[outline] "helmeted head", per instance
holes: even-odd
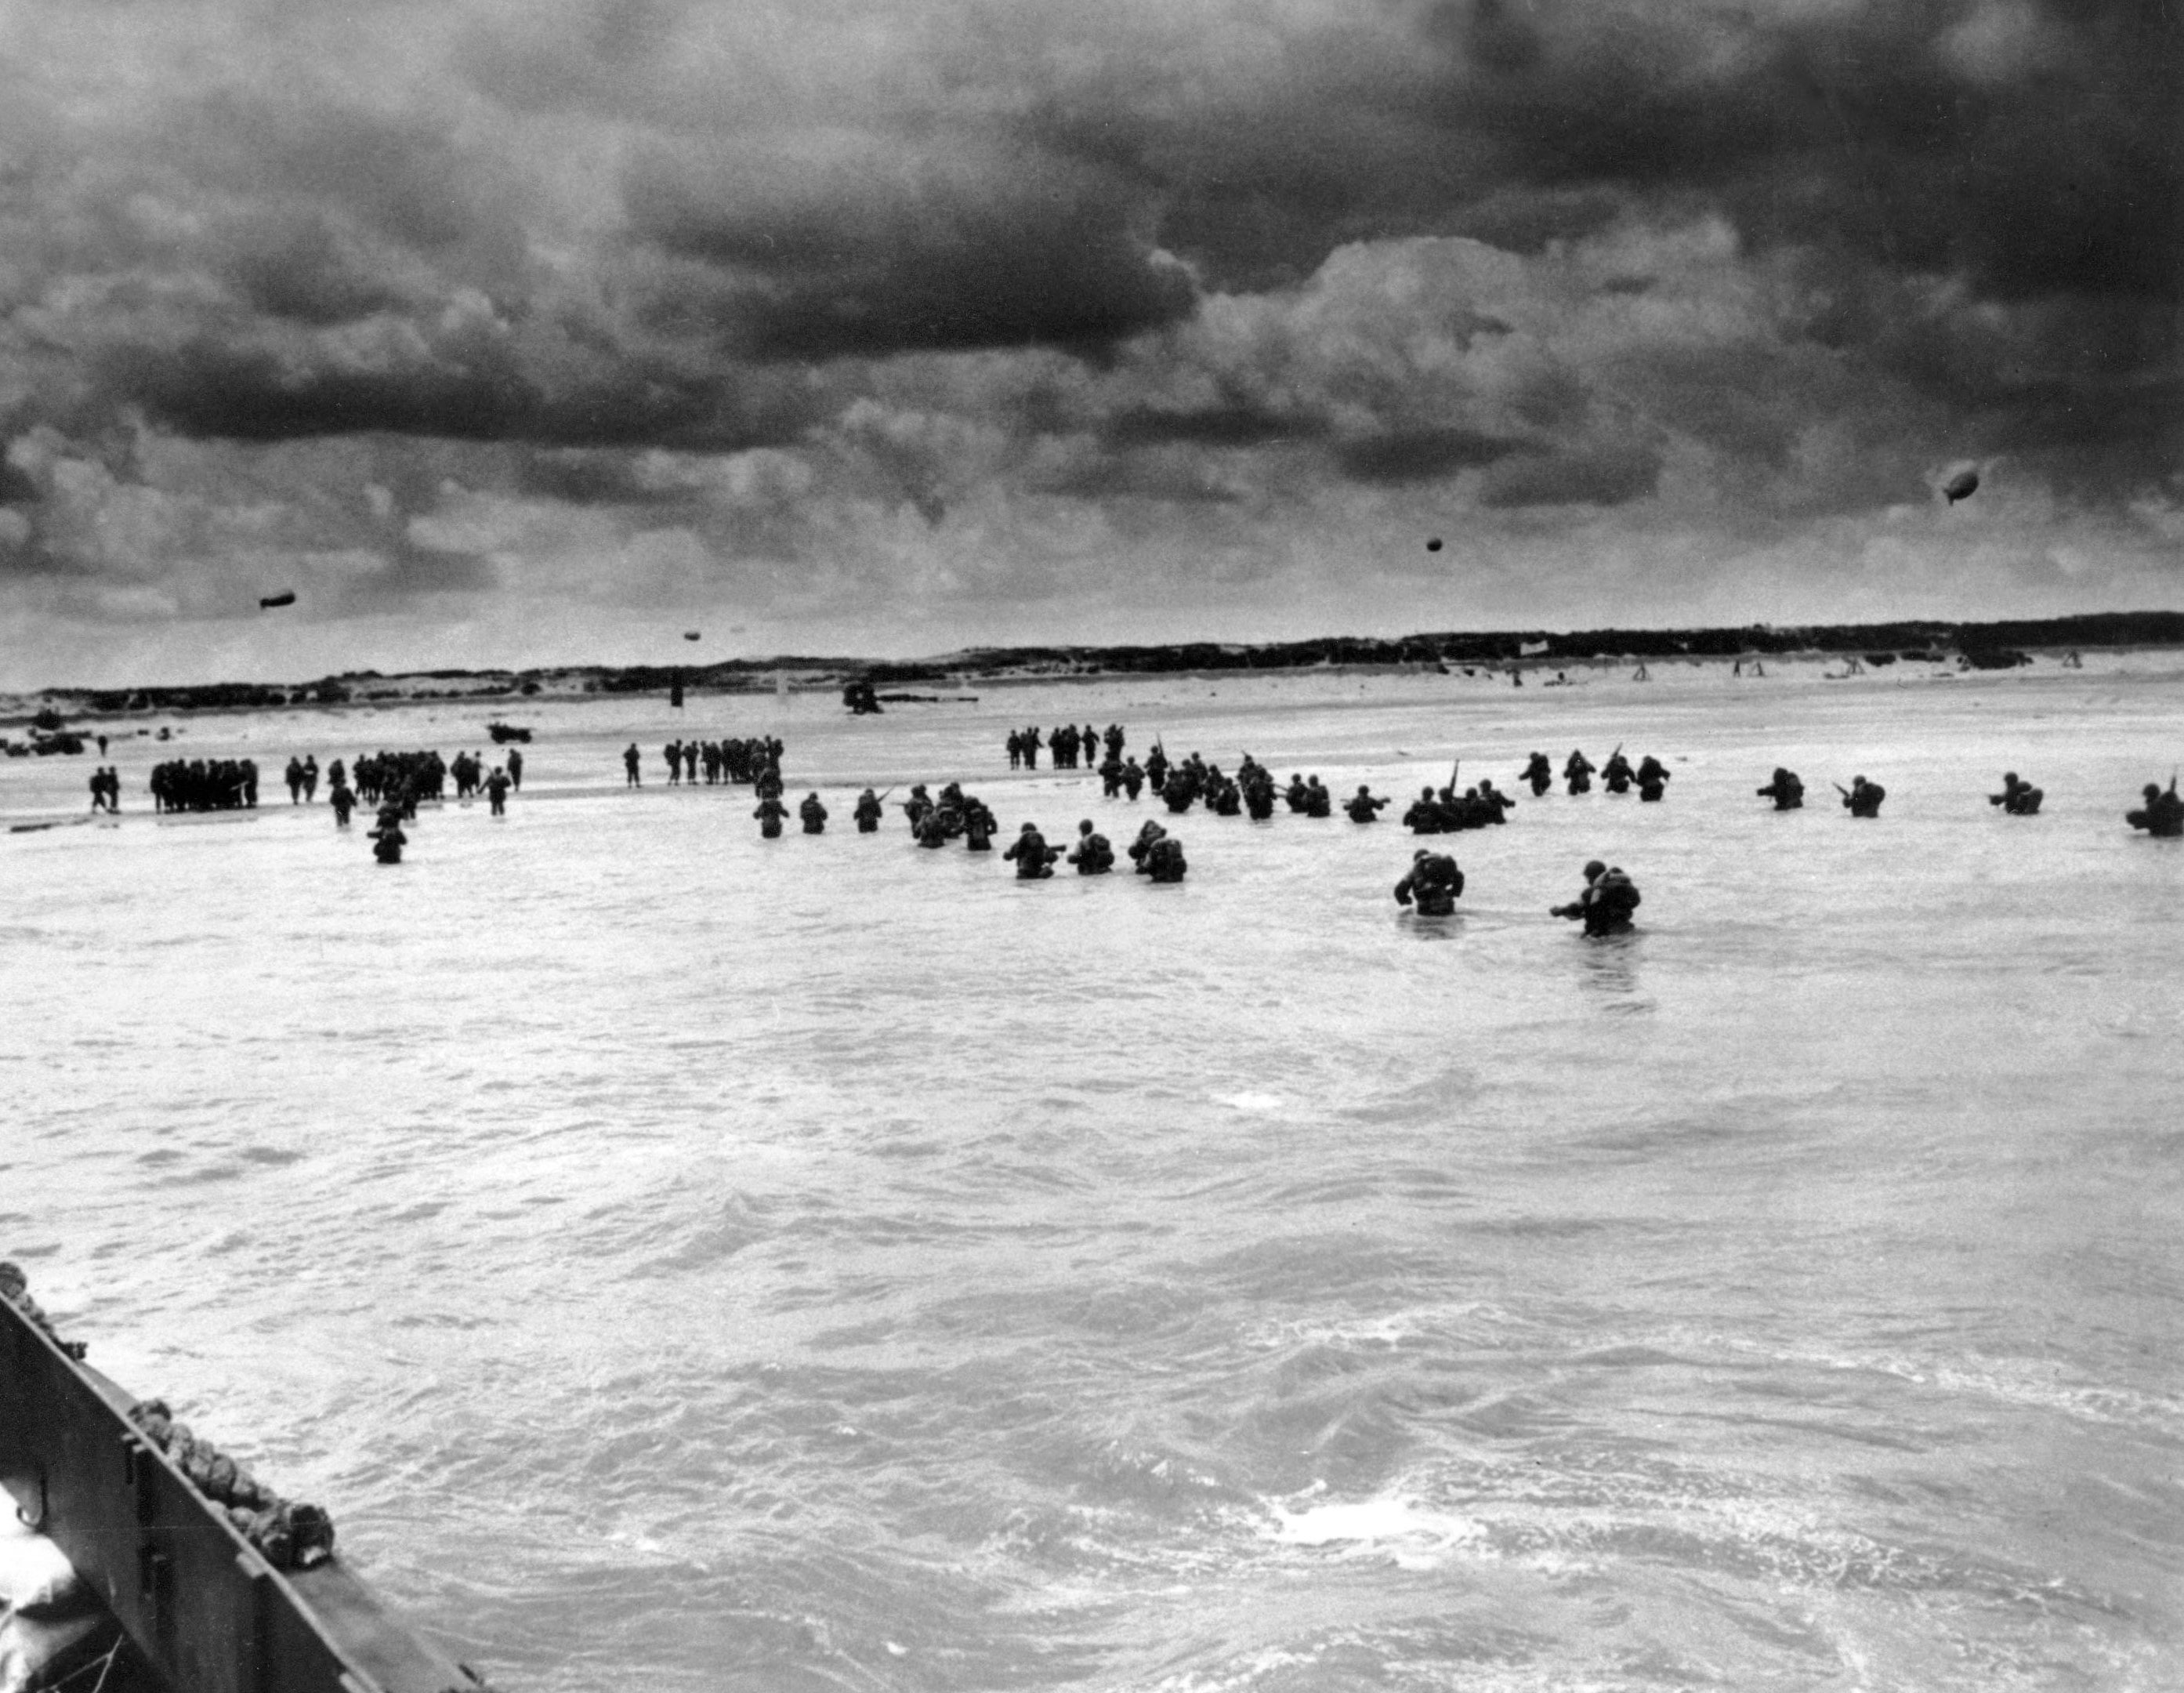
[[[1088,835],[1093,832],[1093,823],[1089,819],[1080,820],[1079,828],[1080,835]]]
[[[2147,783],[2142,791],[2144,797],[2150,801],[2159,798],[2161,790],[2157,783]]]
[[[2006,785],[2014,785],[2020,779],[2017,774],[2014,771],[2006,771],[2003,779]]]
[[[1021,824],[1020,834],[1030,834],[1037,832],[1034,823],[1028,821]]]
[[[1593,860],[1588,862],[1584,868],[1584,873],[1585,879],[1589,883],[1596,880],[1607,871],[1607,867],[1603,861]]]

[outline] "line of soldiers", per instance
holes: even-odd
[[[284,773],[284,779],[291,795],[292,805],[314,802],[320,774],[315,756],[307,755],[302,761],[292,756],[288,759]]]
[[[1408,807],[1401,820],[1416,835],[1450,833],[1505,824],[1507,813],[1518,802],[1495,787],[1490,779],[1483,779],[1460,796],[1454,794],[1452,783],[1436,790],[1429,785],[1422,787],[1419,798]],[[1362,786],[1350,804],[1356,807],[1359,800],[1372,798]],[[1351,814],[1358,821],[1366,821],[1353,809]]]
[[[1044,743],[1036,725],[1011,731],[1005,742],[1011,769],[1038,768],[1039,753],[1043,744],[1050,749],[1054,768],[1075,768],[1082,762],[1087,764],[1103,746],[1108,760],[1118,761],[1127,737],[1123,726],[1112,723],[1103,733],[1088,723],[1080,729],[1067,723],[1052,729]]]
[[[254,760],[237,759],[164,761],[153,766],[148,781],[156,812],[203,811],[255,807],[258,797],[258,768]]]
[[[88,784],[91,798],[91,810],[95,813],[103,810],[110,814],[118,813],[120,785],[117,767],[106,766],[95,768]]]
[[[915,784],[901,806],[918,846],[935,851],[960,838],[969,852],[989,852],[999,824],[989,806],[951,781],[933,796],[924,783]],[[1147,819],[1128,851],[1137,872],[1158,883],[1180,883],[1189,869],[1180,841],[1157,823]],[[1018,880],[1045,880],[1066,855],[1061,848],[1050,846],[1036,825],[1028,821],[1000,857],[1015,864]],[[1078,837],[1065,858],[1082,876],[1107,874],[1116,863],[1112,845],[1086,819],[1078,824]],[[876,833],[883,815],[883,797],[867,786],[860,795],[853,813],[860,833]],[[788,812],[777,794],[763,797],[755,811],[763,838],[779,838]],[[805,835],[822,834],[829,814],[815,791],[798,807]]]
[[[437,752],[427,750],[392,753],[383,751],[375,755],[359,755],[354,764],[355,790],[363,800],[371,804],[406,792],[411,799],[443,800],[448,765]],[[337,764],[332,772],[337,779],[341,774]]]
[[[1618,745],[1604,766],[1596,767],[1577,748],[1564,760],[1563,774],[1568,792],[1574,796],[1591,791],[1592,775],[1598,774],[1607,791],[1621,796],[1635,785],[1641,801],[1657,802],[1664,798],[1665,786],[1672,774],[1656,757],[1648,754],[1634,768]],[[1553,782],[1552,769],[1546,754],[1535,750],[1529,756],[1522,779],[1529,785],[1535,797],[1544,796]]]
[[[774,736],[727,738],[719,741],[673,740],[662,747],[670,785],[697,785],[701,778],[707,786],[724,782],[756,785],[769,768],[777,774],[785,744]],[[641,755],[632,741],[622,753],[627,786],[641,786]]]

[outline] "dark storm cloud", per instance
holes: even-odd
[[[382,433],[471,441],[512,441],[559,446],[655,444],[736,448],[788,439],[804,421],[794,400],[777,400],[758,381],[727,385],[708,377],[632,361],[593,377],[549,386],[497,337],[480,332],[391,367],[365,367],[200,335],[173,348],[116,345],[101,362],[104,384],[163,425],[186,435],[259,442],[317,436]]]
[[[2159,0],[2041,5],[2028,0],[1914,0],[1914,3],[1819,8],[1540,4],[1457,0],[1419,11],[1409,32],[1336,20],[1284,38],[1268,70],[1196,106],[1176,100],[1156,65],[1137,90],[1115,78],[1054,92],[1023,120],[1028,137],[1138,183],[1160,210],[1159,240],[1199,265],[1212,286],[1251,290],[1302,277],[1341,242],[1461,232],[1525,254],[1601,232],[1620,221],[1721,213],[1758,254],[1784,248],[1835,257],[1842,291],[1858,293],[1892,277],[1930,277],[2004,308],[2120,300],[2139,322],[2120,331],[2141,373],[2176,361],[2177,279],[2184,273],[2184,151],[2176,142],[2184,101],[2184,13]],[[1917,379],[1923,370],[1900,331],[1925,316],[1900,301],[1888,319],[1841,344]],[[2070,377],[2098,393],[2109,376],[2079,369]]]
[[[688,503],[688,490],[662,485],[645,476],[630,452],[580,450],[566,451],[548,450],[525,455],[515,474],[515,486],[525,494],[578,506],[670,506]]]
[[[1538,450],[1529,443],[1457,427],[1431,427],[1396,432],[1343,444],[1336,455],[1345,473],[1359,482],[1399,484],[1440,480],[1463,470],[1491,465],[1514,454]]]
[[[1327,433],[1329,426],[1321,418],[1274,413],[1247,400],[1190,409],[1133,405],[1107,419],[1102,434],[1111,446],[1127,448],[1183,444],[1218,448],[1248,448],[1280,443],[1316,440]]]
[[[1516,460],[1497,466],[1487,475],[1480,497],[1481,505],[1490,509],[1573,505],[1616,506],[1654,493],[1662,467],[1658,454],[1643,446],[1620,446]]]
[[[916,350],[1048,345],[1091,349],[1189,316],[1196,301],[1190,275],[1132,232],[1126,200],[1087,172],[1045,167],[1035,157],[978,165],[972,137],[973,169],[935,170],[878,155],[790,181],[755,204],[732,164],[716,169],[656,154],[631,173],[626,199],[635,232],[668,253],[707,267],[698,288],[653,303],[656,320],[702,321],[729,344],[761,360],[822,360]]]
[[[348,248],[326,218],[309,214],[285,218],[265,215],[235,233],[232,252],[224,268],[226,275],[250,307],[268,316],[323,327],[412,305],[407,292]]]
[[[1573,533],[1650,534],[1663,595],[1739,556],[1751,528],[1840,523],[1829,545],[1853,557],[1942,463],[1976,458],[1993,472],[1965,528],[2021,495],[2028,511],[2094,513],[2101,538],[2169,532],[2180,497],[2180,12],[2152,0],[1304,0],[1279,7],[1044,1],[549,0],[98,8],[24,0],[0,82],[0,556],[134,618],[242,603],[229,578],[304,559],[328,601],[526,589],[659,604],[724,582],[810,603],[1029,603],[1097,577],[1158,604],[1207,556],[1285,559],[1299,583],[1427,506],[1549,550]]]

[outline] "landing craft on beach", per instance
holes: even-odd
[[[293,590],[284,590],[270,595],[261,596],[259,601],[261,609],[270,609],[287,606],[295,603],[297,596]]]

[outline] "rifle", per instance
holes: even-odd
[[[1451,781],[1449,785],[1450,791],[1452,794],[1457,785],[1461,761],[1459,757],[1452,763]]]
[[[1844,788],[1840,782],[1830,784],[1836,786],[1840,793],[1847,799],[1850,796],[1849,791]]]

